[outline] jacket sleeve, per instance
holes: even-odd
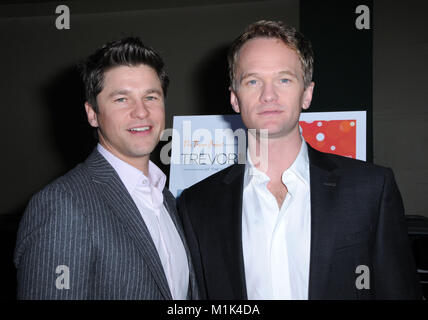
[[[35,195],[31,200],[21,220],[18,232],[14,260],[17,271],[17,299],[88,299],[90,295],[89,291],[91,279],[90,275],[91,243],[90,232],[87,221],[82,209],[71,194],[57,188],[48,188]]]
[[[402,199],[391,169],[386,169],[383,191],[381,197],[379,209],[379,214],[373,251],[373,259],[374,275],[373,284],[376,299],[422,299],[422,294],[414,259],[410,247],[406,224]]]

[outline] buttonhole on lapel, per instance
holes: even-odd
[[[331,187],[336,187],[336,183],[334,182],[324,182],[324,185]]]

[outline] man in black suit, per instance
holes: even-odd
[[[179,207],[202,294],[207,299],[420,299],[421,295],[415,266],[408,242],[402,200],[391,170],[368,163],[317,151],[305,142],[299,131],[299,117],[302,110],[309,108],[314,87],[312,80],[313,54],[310,43],[296,30],[280,22],[260,21],[247,27],[244,33],[233,42],[229,53],[230,93],[232,108],[238,112],[249,131],[246,165],[237,164],[209,177],[182,192],[179,202]]]

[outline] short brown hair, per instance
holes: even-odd
[[[137,66],[141,64],[151,67],[156,71],[160,81],[164,96],[166,96],[169,82],[169,78],[166,72],[163,61],[159,54],[152,48],[144,44],[139,37],[127,37],[125,38],[109,42],[97,50],[84,61],[79,64],[85,86],[86,99],[91,105],[95,112],[98,113],[98,108],[96,98],[98,94],[102,91],[104,83],[104,73],[111,68],[117,66]]]
[[[244,33],[234,40],[229,50],[228,57],[229,75],[231,88],[236,89],[235,77],[236,65],[240,50],[245,43],[250,40],[256,38],[276,38],[282,40],[288,47],[292,49],[298,54],[302,68],[304,85],[305,89],[309,86],[312,80],[314,59],[311,43],[299,32],[293,27],[287,25],[280,21],[272,21],[260,20],[250,25],[245,29]]]

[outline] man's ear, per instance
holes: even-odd
[[[100,125],[98,125],[97,114],[90,103],[89,102],[85,102],[85,108],[87,116],[88,121],[91,126],[96,128]]]
[[[313,94],[313,91],[315,83],[313,82],[311,82],[311,83],[305,90],[303,94],[302,109],[304,109],[305,110],[309,108],[312,98]]]
[[[229,88],[230,92],[230,102],[234,111],[237,113],[240,113],[239,101],[237,96],[232,88],[231,87]]]

